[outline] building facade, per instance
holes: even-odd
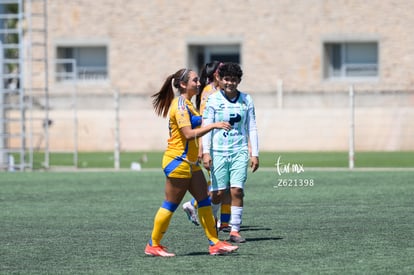
[[[251,92],[270,93],[276,90],[278,80],[283,80],[285,91],[322,91],[333,92],[343,89],[344,83],[357,83],[364,90],[384,91],[411,90],[414,83],[414,75],[406,73],[414,70],[414,38],[412,34],[414,1],[349,1],[341,0],[281,1],[212,1],[116,1],[101,0],[93,1],[68,1],[57,0],[48,2],[48,15],[49,59],[74,58],[77,62],[79,81],[98,86],[108,83],[122,91],[140,94],[150,94],[157,89],[164,76],[183,66],[198,70],[203,63],[216,58],[239,61],[244,70],[243,89]],[[58,78],[51,78],[52,86],[59,83]]]
[[[239,62],[245,74],[239,88],[252,94],[256,102],[262,150],[348,150],[348,92],[350,85],[355,85],[357,92],[363,94],[357,102],[357,136],[362,135],[356,145],[361,150],[414,150],[413,118],[414,52],[414,16],[414,2],[409,0],[392,1],[322,0],[277,1],[255,0],[219,1],[215,0],[177,1],[158,0],[150,1],[76,0],[72,1],[54,0],[48,2],[48,50],[51,117],[55,122],[51,128],[51,146],[57,150],[69,150],[71,142],[53,138],[53,134],[79,129],[80,150],[111,150],[115,134],[114,91],[120,95],[120,127],[121,145],[124,150],[162,150],[165,146],[166,134],[166,122],[153,114],[149,95],[157,92],[166,76],[185,66],[198,71],[203,64],[214,59]],[[72,126],[70,100],[75,92],[77,97],[76,106],[79,125]],[[397,126],[400,134],[391,141],[390,136],[395,134]],[[378,113],[391,119],[388,123]]]

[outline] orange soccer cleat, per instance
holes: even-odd
[[[167,248],[163,246],[160,245],[156,246],[151,246],[148,244],[147,243],[145,250],[145,254],[148,255],[153,256],[168,257],[172,257],[176,254],[167,252]]]
[[[209,249],[210,256],[211,255],[223,255],[234,252],[235,251],[239,248],[238,247],[224,241],[220,241],[215,244],[210,246]]]

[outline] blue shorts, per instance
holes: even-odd
[[[211,191],[224,190],[233,187],[244,188],[244,185],[247,179],[247,172],[249,160],[249,154],[247,150],[237,152],[229,156],[225,156],[217,154],[212,153],[212,160],[213,166],[211,170],[211,180],[212,178]]]

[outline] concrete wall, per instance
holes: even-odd
[[[259,131],[260,149],[266,151],[348,151],[350,118],[349,99],[347,94],[337,94],[333,96],[312,95],[314,97],[299,95],[286,95],[284,108],[277,108],[277,96],[255,96],[257,120]],[[373,95],[357,94],[355,100],[355,149],[361,151],[414,151],[414,96],[410,94],[383,94]],[[83,98],[75,113],[71,107],[71,102],[56,98],[52,101],[53,105],[60,107],[50,111],[49,117],[54,121],[50,129],[50,150],[55,151],[70,151],[74,149],[74,139],[77,135],[78,149],[82,151],[110,151],[114,149],[115,141],[115,111],[113,98],[107,95],[107,97]],[[120,101],[119,122],[121,151],[165,150],[168,135],[168,120],[156,116],[151,105],[150,97],[122,97]],[[34,120],[33,124],[35,132],[42,133],[41,120]],[[43,140],[41,135],[36,135],[33,141],[35,145],[42,145]],[[76,113],[77,119],[77,134],[74,129],[75,122],[74,117]],[[34,113],[34,117],[40,117],[44,114],[38,111]]]
[[[259,109],[257,113],[259,131],[260,149],[264,151],[347,151],[349,142],[349,109],[310,109],[306,110],[288,109],[279,110],[271,109]],[[414,150],[414,110],[406,108],[385,110],[378,108],[364,108],[356,111],[355,138],[355,149],[362,151],[385,151]],[[130,151],[165,150],[168,135],[168,120],[156,117],[153,113],[144,110],[138,111],[128,110],[120,112],[120,126],[121,150]],[[114,149],[115,139],[115,132],[114,113],[110,111],[96,112],[83,110],[79,112],[78,144],[81,151],[110,151]],[[54,151],[70,151],[73,143],[72,122],[63,111],[56,111],[50,113],[54,120],[54,124],[50,129],[50,148]]]

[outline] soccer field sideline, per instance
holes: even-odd
[[[69,166],[65,167],[62,166],[58,167],[52,167],[48,169],[35,171],[33,172],[129,172],[133,173],[146,172],[162,172],[162,168],[142,168],[139,170],[135,170],[127,168],[121,168],[117,169],[113,168],[77,168]],[[402,168],[394,167],[369,167],[351,168],[353,169],[342,167],[311,167],[307,168],[306,167],[304,172],[308,171],[323,172],[342,172],[346,171],[351,172],[383,172],[414,171],[414,167],[400,167]],[[276,167],[260,167],[256,172],[269,172],[274,171],[277,173]]]
[[[64,171],[78,170],[87,171],[84,169],[105,169],[109,171],[116,171],[115,167],[120,167],[120,171],[128,171],[132,167],[139,167],[145,170],[151,168],[160,169],[163,155],[163,152],[153,151],[155,152],[123,152],[119,159],[120,163],[115,163],[113,152],[79,152],[77,159],[77,163],[75,166],[73,153],[51,153],[49,157],[50,162],[46,169],[44,165],[45,156],[41,152],[34,155],[35,163],[33,167],[33,171]],[[342,169],[347,170],[350,166],[348,161],[349,159],[347,152],[260,152],[260,170],[273,168],[279,166],[295,165],[302,166],[307,170],[316,169],[320,170],[325,168]],[[400,152],[357,152],[354,165],[354,169],[365,168],[414,168],[414,151],[402,151]]]

